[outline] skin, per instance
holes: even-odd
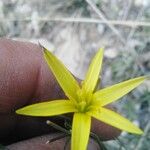
[[[57,117],[46,118],[36,117],[23,116],[15,114],[15,110],[19,108],[23,107],[27,105],[39,102],[65,98],[65,95],[55,79],[52,73],[49,69],[43,57],[43,52],[40,46],[27,42],[23,42],[15,41],[8,39],[0,39],[0,122],[0,143],[5,145],[9,145],[8,148],[14,150],[20,149],[24,150],[29,149],[39,149],[45,150],[49,149],[56,150],[62,150],[65,142],[66,138],[61,139],[54,142],[50,144],[45,144],[46,141],[54,137],[58,134],[53,128],[49,126],[44,122],[48,119],[60,125],[63,125],[63,120]],[[92,131],[99,135],[103,140],[108,140],[112,139],[120,134],[119,130],[93,119],[92,122]],[[89,149],[97,149],[97,144],[92,141],[90,143]]]

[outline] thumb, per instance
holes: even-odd
[[[42,129],[41,125],[44,119],[38,118],[19,116],[15,115],[15,110],[26,105],[27,105],[41,101],[44,101],[52,99],[57,99],[64,96],[63,92],[56,81],[43,58],[42,49],[37,45],[27,42],[23,42],[15,41],[7,39],[0,39],[0,61],[1,59],[0,68],[0,120],[4,120],[0,125],[0,141],[4,140],[4,137],[9,137],[18,135],[22,136],[26,133],[26,136],[41,134],[41,133],[49,131],[49,127]]]

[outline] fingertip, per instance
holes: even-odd
[[[106,124],[94,118],[92,120],[92,130],[91,128],[92,132],[93,132],[98,135],[101,139],[102,140],[111,140],[116,138],[121,134],[121,130],[120,130],[116,128]]]

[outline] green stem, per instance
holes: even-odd
[[[70,135],[71,134],[70,131],[69,131],[62,127],[49,120],[48,120],[45,122],[49,125],[62,132]]]
[[[101,150],[107,150],[107,149],[103,143],[101,142],[100,137],[95,134],[96,133],[91,132],[90,134],[91,138],[93,138],[98,144]]]

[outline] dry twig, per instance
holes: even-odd
[[[108,24],[107,22],[107,18],[105,16],[97,7],[91,0],[86,0],[86,1],[93,9],[100,18],[104,21],[105,21],[108,26],[119,38],[119,40],[120,38],[122,42],[125,43],[125,40],[120,33],[112,24]]]
[[[75,23],[88,23],[101,24],[99,23],[103,24],[116,25],[122,26],[133,27],[141,26],[146,27],[150,27],[150,22],[141,22],[129,20],[124,21],[120,20],[110,20],[104,21],[99,19],[83,18],[36,18],[40,23],[40,21],[49,22],[65,22],[69,23],[70,21],[70,23],[74,22]],[[25,19],[0,19],[0,22],[8,22],[12,21],[25,22],[32,21],[32,19],[31,18],[27,18]]]

